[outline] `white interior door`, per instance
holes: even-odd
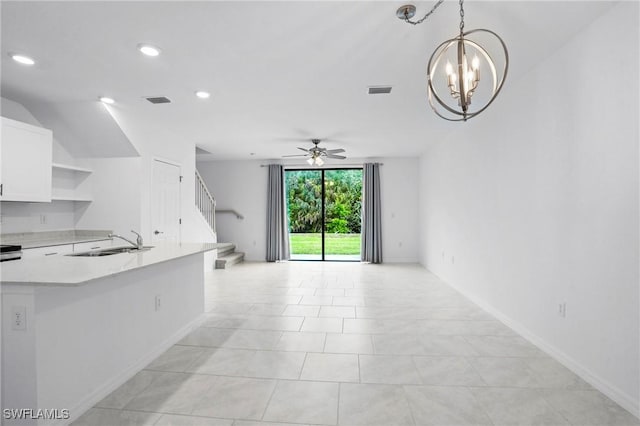
[[[152,218],[151,222],[152,226],[152,241],[171,241],[178,242],[180,239],[180,224],[181,220],[180,211],[180,166],[159,160],[154,160],[153,169],[152,196],[151,204],[152,208]]]

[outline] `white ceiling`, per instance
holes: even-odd
[[[220,159],[276,158],[297,152],[296,146],[308,146],[312,137],[333,138],[324,145],[329,148],[344,147],[350,157],[411,156],[422,153],[426,145],[462,123],[450,123],[434,117],[425,97],[425,69],[429,54],[442,40],[455,36],[458,28],[458,1],[448,0],[423,24],[413,27],[395,18],[395,11],[405,1],[193,2],[146,1],[142,2],[2,2],[2,95],[26,105],[37,103],[93,102],[102,94],[117,99],[113,109],[123,127],[135,129],[137,134],[153,134],[162,143],[194,142]],[[497,1],[466,1],[466,28],[489,28],[502,36],[510,51],[511,65],[504,92],[530,69],[615,3],[611,2]],[[22,52],[37,59],[35,67],[23,67],[8,59],[8,52]],[[140,41],[160,46],[162,53],[158,58],[143,57],[135,48]],[[393,85],[391,95],[366,95],[369,85]],[[174,102],[167,105],[151,105],[143,96],[167,96]],[[204,101],[194,97],[194,90],[210,90],[212,97]],[[434,2],[417,2],[418,14],[425,14]]]

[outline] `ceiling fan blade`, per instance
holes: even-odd
[[[295,155],[285,155],[281,157],[306,157],[309,155],[301,154],[297,154]]]
[[[329,154],[335,154],[345,152],[345,150],[340,148],[341,149],[334,149],[326,150],[326,153]]]
[[[306,152],[309,152],[309,150],[304,148],[298,147],[297,147],[298,149]]]
[[[327,154],[326,156],[327,158],[338,159],[345,159],[348,157],[344,156],[331,154]]]

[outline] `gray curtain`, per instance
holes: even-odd
[[[280,165],[269,165],[268,167],[267,236],[266,262],[274,262],[280,260],[288,260],[290,256],[285,191],[284,168]]]
[[[381,207],[380,190],[380,182],[379,163],[365,163],[363,171],[363,193],[362,228],[361,255],[361,260],[366,262],[377,263],[382,263]]]

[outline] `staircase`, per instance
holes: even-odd
[[[213,233],[216,234],[216,202],[214,197],[212,196],[197,169],[195,171],[195,204]],[[241,252],[235,252],[236,246],[231,243],[219,243],[217,249],[217,257],[215,261],[215,269],[224,269],[235,264],[243,261],[245,254]],[[234,210],[221,210],[221,212],[235,214],[240,220],[244,217]]]
[[[235,264],[243,261],[245,254],[242,252],[236,252],[235,250],[236,246],[231,243],[219,243],[217,251],[218,255],[215,261],[215,269],[225,269]]]

